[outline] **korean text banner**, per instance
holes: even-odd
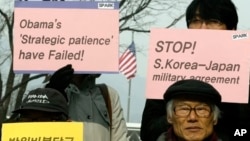
[[[179,80],[188,79],[198,79],[210,83],[219,91],[222,96],[222,101],[227,102],[244,103],[248,103],[249,81],[250,47],[249,31],[235,31],[217,30],[183,29],[164,29],[156,28],[151,30],[150,37],[150,44],[146,86],[146,98],[163,99],[163,94],[170,85]]]
[[[66,2],[46,1],[15,1],[14,24],[14,41],[13,68],[16,73],[40,73],[53,72],[59,68],[67,64],[72,64],[75,72],[85,72],[94,73],[99,72],[106,73],[118,73],[118,61],[119,53],[118,49],[119,31],[119,17],[118,2],[102,2],[70,1]]]
[[[23,122],[24,123],[4,123],[2,129],[2,141],[83,141],[83,123],[81,122],[31,122],[27,123]]]

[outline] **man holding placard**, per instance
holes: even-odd
[[[107,86],[105,90],[102,84],[100,89],[95,82],[96,78],[103,72],[118,72],[118,65],[119,15],[119,3],[115,1],[110,2],[96,1],[81,1],[59,2],[45,2],[31,1],[29,2],[16,2],[15,5],[15,32],[16,38],[15,43],[15,49],[18,54],[14,56],[14,71],[19,73],[29,69],[24,73],[31,72],[54,72],[49,82],[45,87],[59,89],[68,101],[70,119],[84,123],[84,138],[88,141],[127,141],[127,133],[126,122],[123,116],[123,110],[120,103],[119,96],[116,90]],[[108,65],[102,62],[113,62]],[[22,64],[20,61],[26,61]]]
[[[83,140],[83,123],[77,122],[68,122],[70,121],[68,113],[68,105],[66,100],[64,96],[58,91],[54,89],[50,88],[37,88],[32,90],[27,94],[22,102],[20,107],[14,111],[12,116],[8,120],[3,123],[2,134],[2,140],[60,140],[58,139],[67,141],[74,140],[79,140],[79,141]]]
[[[188,29],[205,29],[228,30],[237,30],[238,17],[235,5],[233,3],[231,0],[193,0],[187,8],[186,11],[186,21]],[[141,132],[141,139],[144,141],[154,141],[160,134],[168,129],[169,125],[166,120],[165,116],[166,112],[165,108],[165,104],[163,100],[155,99],[147,99],[143,113],[142,119]],[[249,119],[250,112],[249,103],[248,99],[248,104],[228,103],[224,102],[221,106],[222,114],[222,119],[218,123],[216,130],[218,130],[224,140],[228,140],[233,136],[236,129],[243,128],[249,128],[250,124],[248,119]]]
[[[84,130],[85,132],[84,137],[89,140],[98,141],[127,141],[127,130],[126,123],[125,119],[123,115],[123,110],[121,106],[119,96],[116,90],[109,86],[105,84],[107,88],[104,88],[102,84],[96,84],[96,80],[101,74],[74,74],[73,66],[69,64],[57,70],[51,77],[49,82],[45,87],[56,89],[63,93],[66,99],[68,99],[69,111],[69,115],[72,120],[82,122],[84,123]],[[97,134],[93,133],[96,132]]]

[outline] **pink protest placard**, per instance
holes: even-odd
[[[162,99],[165,91],[170,85],[179,80],[186,79],[198,79],[210,83],[219,91],[222,96],[222,101],[226,102],[247,103],[248,101],[249,76],[250,56],[250,46],[249,31],[232,31],[218,30],[172,29],[166,29],[156,28],[151,30],[150,37],[150,44],[146,86],[146,98]]]
[[[15,2],[14,43],[13,68],[16,73],[35,73],[52,72],[67,64],[72,64],[75,72],[83,72],[94,73],[99,72],[118,73],[118,60],[119,54],[118,50],[119,42],[119,13],[118,8],[115,8],[113,3],[108,4],[108,3],[101,4],[97,2],[46,2],[42,1],[40,2],[37,1],[33,2]]]

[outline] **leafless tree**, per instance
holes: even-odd
[[[180,20],[184,17],[184,14],[179,6],[183,3],[187,3],[185,1],[181,0],[170,0],[166,1],[158,0],[142,0],[138,1],[130,0],[122,0],[120,3],[120,20],[119,18],[120,24],[120,32],[126,31],[139,32],[148,33],[150,30],[151,26],[155,25],[158,21],[157,21],[156,17],[159,17],[159,15],[167,15],[170,20],[168,21],[166,16],[166,20],[165,27],[168,28],[174,25]],[[177,15],[173,16],[172,13],[176,13],[177,12],[181,12]]]
[[[37,76],[30,77],[30,74],[27,74],[21,75],[22,78],[20,82],[16,84],[17,83],[14,83],[16,77],[19,76],[20,78],[20,75],[16,75],[13,70],[12,65],[13,67],[12,57],[14,44],[13,46],[13,32],[14,18],[14,14],[13,9],[8,9],[5,13],[1,8],[0,10],[0,15],[1,19],[0,28],[0,34],[4,35],[5,31],[4,30],[6,29],[8,37],[7,36],[9,48],[8,49],[10,50],[8,55],[4,56],[0,59],[2,60],[1,65],[0,63],[1,68],[6,66],[4,64],[9,60],[10,60],[9,67],[8,71],[9,70],[5,85],[4,84],[1,78],[1,82],[0,87],[1,88],[0,95],[2,97],[0,101],[0,122],[2,122],[5,120],[7,112],[11,94],[17,90],[18,96],[16,100],[17,100],[17,104],[20,104],[23,94],[26,89],[27,85],[29,81],[43,76],[46,76],[46,74],[37,75]],[[3,95],[3,92],[3,86],[5,86],[5,91]],[[1,74],[0,74],[1,77],[3,75]],[[0,47],[3,48],[5,47]]]

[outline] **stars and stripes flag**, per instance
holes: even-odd
[[[119,71],[123,74],[124,74],[127,79],[131,79],[131,78],[135,77],[135,75],[137,71],[136,57],[136,53],[134,41],[132,41],[132,42],[129,46],[120,57],[119,60]]]

